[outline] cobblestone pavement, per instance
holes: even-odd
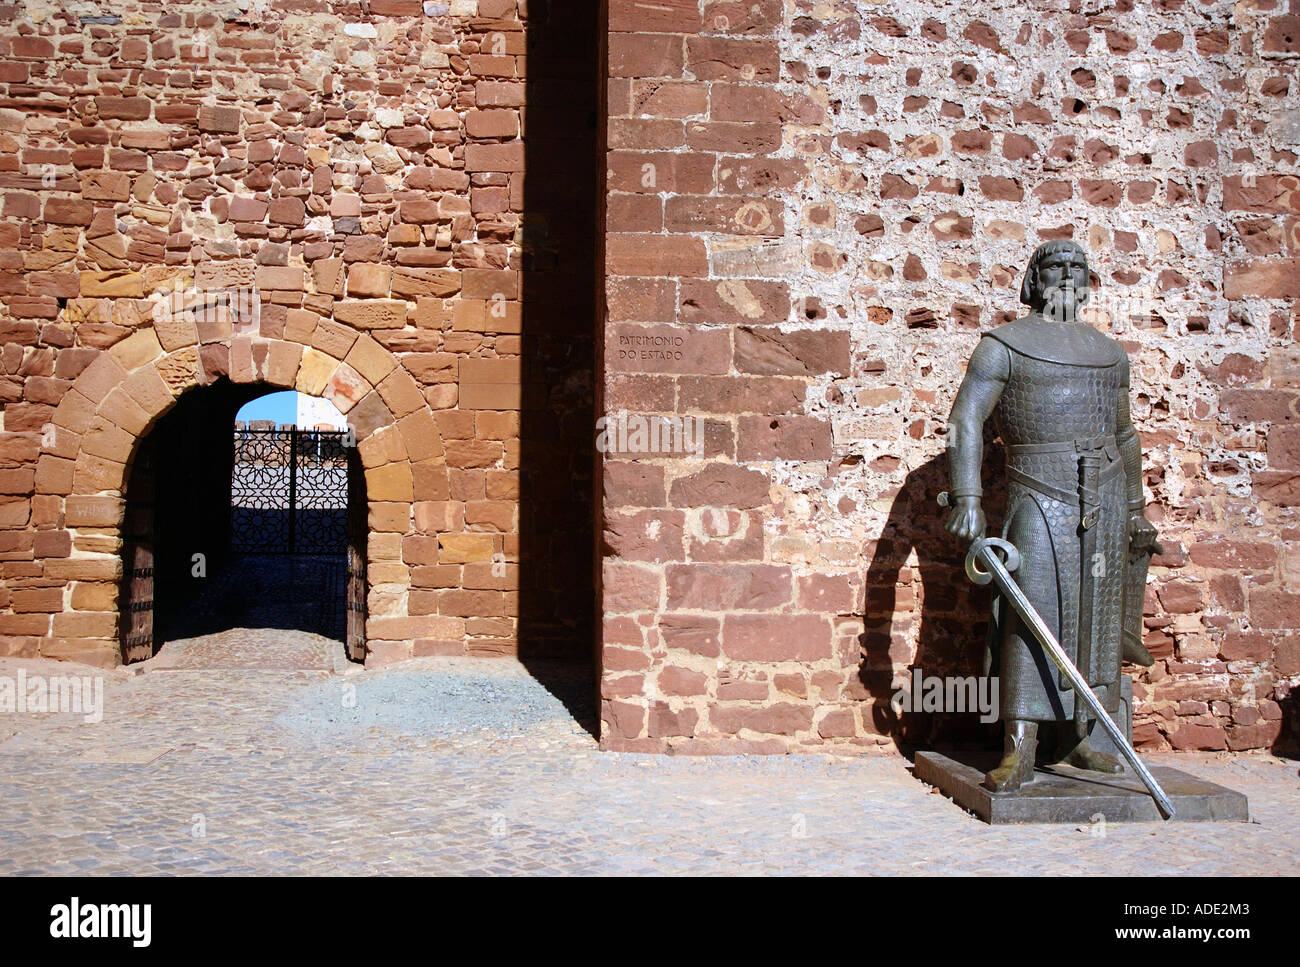
[[[1110,825],[1102,836],[1087,827],[986,827],[909,775],[907,760],[889,755],[836,760],[810,756],[697,758],[602,753],[569,708],[586,720],[587,685],[566,670],[485,659],[422,659],[367,673],[343,661],[339,643],[298,632],[238,630],[165,646],[146,667],[106,673],[76,665],[0,659],[0,675],[104,674],[104,719],[88,724],[79,713],[0,715],[0,873],[505,874],[851,873],[856,874],[1293,874],[1300,849],[1300,781],[1297,762],[1258,756],[1171,755],[1153,758],[1239,790],[1250,797],[1253,823]]]

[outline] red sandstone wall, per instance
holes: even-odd
[[[198,3],[123,3],[97,18],[53,2],[0,8],[0,403],[0,653],[115,662],[122,488],[137,442],[180,395],[222,377],[327,396],[358,430],[370,505],[369,661],[386,661],[416,654],[514,652],[527,637],[546,652],[585,650],[589,636],[584,556],[590,533],[591,162],[578,165],[573,183],[554,179],[556,144],[581,145],[593,96],[594,54],[525,56],[532,32],[583,38],[582,9],[527,16],[517,0],[373,0],[369,3],[254,2],[241,14]],[[253,290],[262,312],[251,330],[237,319],[178,310],[156,321],[151,297],[177,285],[202,291]],[[537,102],[538,136],[525,138],[525,104]],[[529,156],[539,156],[540,186],[524,180]],[[550,558],[580,561],[576,568],[552,570]],[[575,283],[581,296],[556,297]]]
[[[947,487],[943,432],[952,397],[979,332],[1018,315],[1019,274],[1041,240],[1072,236],[1088,246],[1099,290],[1092,321],[1121,337],[1133,357],[1135,419],[1143,436],[1149,506],[1168,551],[1154,566],[1145,619],[1155,667],[1136,675],[1136,739],[1147,748],[1258,749],[1278,745],[1300,670],[1300,359],[1294,298],[1300,293],[1299,11],[1274,3],[1189,2],[1082,4],[849,3],[766,0],[611,0],[608,42],[608,140],[604,413],[698,415],[708,426],[700,456],[608,453],[604,468],[602,740],[611,749],[690,751],[845,749],[938,738],[953,722],[899,718],[887,707],[894,685],[917,666],[926,674],[970,674],[978,670],[987,597],[972,593],[940,525],[934,496]]]

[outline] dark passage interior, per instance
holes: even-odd
[[[128,485],[122,599],[124,660],[139,661],[149,657],[166,642],[240,627],[296,629],[347,642],[352,658],[364,657],[364,567],[365,521],[364,480],[353,441],[340,432],[279,429],[269,422],[236,428],[235,417],[242,405],[268,392],[265,387],[239,386],[224,380],[185,395],[140,444]]]

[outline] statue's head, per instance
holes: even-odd
[[[1088,302],[1090,294],[1089,270],[1086,253],[1078,243],[1071,239],[1043,242],[1034,252],[1025,273],[1021,291],[1021,301],[1046,318],[1056,321],[1076,321],[1078,309]]]

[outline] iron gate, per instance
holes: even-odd
[[[231,539],[233,552],[248,554],[338,555],[343,553],[348,539],[348,452],[344,442],[345,432],[296,429],[240,429],[235,430],[231,498]]]

